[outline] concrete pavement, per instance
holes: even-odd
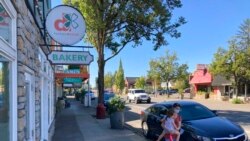
[[[53,137],[53,141],[119,141],[143,141],[147,140],[143,137],[127,129],[119,130],[111,129],[110,126],[109,118],[103,119],[97,119],[94,117],[96,111],[95,106],[89,107],[85,107],[78,101],[71,100],[71,107],[67,109],[65,109],[60,113],[56,119],[55,128],[55,133]]]

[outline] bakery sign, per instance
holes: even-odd
[[[72,45],[77,43],[81,40],[82,40],[85,34],[86,30],[85,20],[84,19],[81,13],[76,9],[70,6],[64,5],[59,5],[54,8],[47,14],[46,21],[46,28],[49,34],[54,40],[60,44],[65,45]]]
[[[89,65],[93,60],[93,55],[92,55],[87,51],[57,51],[53,51],[48,55],[48,59],[53,63],[51,64],[64,65],[68,65],[72,64],[79,65]]]

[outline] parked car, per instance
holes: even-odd
[[[146,90],[138,89],[129,89],[128,92],[127,99],[129,102],[134,101],[136,103],[144,102],[151,103],[151,99],[149,95],[144,91]]]
[[[108,110],[108,106],[110,99],[114,97],[116,95],[114,93],[106,92],[104,94],[104,105],[106,108],[106,110]]]
[[[182,128],[184,132],[181,135],[180,141],[247,141],[248,139],[247,135],[241,127],[225,118],[221,117],[216,114],[216,111],[212,111],[206,107],[198,103],[189,101],[171,101],[167,102],[159,103],[153,105],[145,110],[141,112],[141,120],[142,130],[145,137],[157,137],[161,134],[162,130],[160,120],[165,111],[171,108],[174,103],[177,102],[181,105],[181,110],[180,114],[182,118]]]
[[[178,92],[178,90],[174,89],[170,89],[168,90],[162,90],[160,91],[160,95],[167,94],[173,94]]]
[[[190,93],[190,88],[186,88],[185,90],[184,88],[184,93]]]

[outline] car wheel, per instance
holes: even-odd
[[[151,103],[151,100],[147,100],[147,103]]]
[[[127,97],[128,102],[131,103],[131,99],[130,101],[129,97]]]
[[[142,130],[143,134],[146,138],[150,138],[151,137],[151,133],[149,132],[151,132],[149,128],[148,129],[148,125],[147,122],[142,122]]]
[[[139,102],[139,101],[136,97],[135,99],[135,103],[138,104]]]

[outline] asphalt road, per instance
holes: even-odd
[[[226,102],[215,100],[192,100],[190,101],[195,101],[200,103],[208,107],[209,109],[218,111],[218,115],[221,116],[225,117],[234,122],[242,126],[250,138],[250,104],[231,104],[230,102]],[[164,96],[152,97],[152,102],[151,104],[143,103],[138,104],[132,103],[128,103],[126,104],[127,108],[126,115],[125,113],[125,118],[126,126],[135,132],[141,135],[142,135],[140,117],[141,110],[143,110],[155,103],[164,101],[173,100],[179,100],[177,95],[173,95],[170,99]],[[191,99],[187,99],[185,100],[189,100]]]

